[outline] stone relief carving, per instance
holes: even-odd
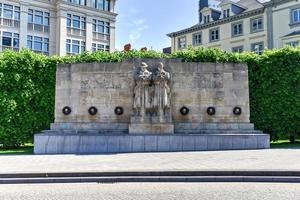
[[[136,112],[136,116],[145,116],[147,110],[151,109],[151,103],[150,92],[151,86],[152,72],[148,71],[148,66],[146,63],[142,63],[141,67],[140,65],[140,70],[136,76],[134,77],[136,82],[136,85],[134,89],[134,95],[133,108],[134,108]]]
[[[153,72],[148,71],[148,66],[146,63],[142,63],[140,67],[140,71],[136,74],[135,79],[136,84],[134,90],[134,97],[133,106],[135,113],[135,117],[139,117],[143,123],[147,119],[152,118],[151,121],[164,122],[170,117],[170,96],[171,92],[170,87],[170,79],[171,77],[169,72],[165,71],[163,63],[159,63],[157,70]]]
[[[170,107],[170,89],[169,85],[170,77],[170,73],[165,71],[163,63],[159,63],[158,69],[157,70],[153,76],[154,90],[153,103],[153,107],[157,116],[162,117],[168,115],[168,110]]]

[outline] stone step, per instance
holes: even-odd
[[[233,129],[229,130],[224,129],[216,130],[208,130],[210,129],[202,130],[196,130],[192,129],[190,130],[181,130],[175,131],[175,134],[221,134],[263,134],[263,132],[256,130],[237,130]],[[122,130],[124,131],[118,130],[45,130],[41,132],[47,134],[82,134],[86,135],[97,134],[128,134],[128,130]]]
[[[211,129],[215,130],[213,129],[239,129],[237,130],[244,129],[254,129],[254,124],[250,123],[174,123],[175,127],[175,129]]]
[[[50,134],[88,134],[86,135],[91,134],[127,134],[128,132],[128,130],[45,130],[41,132],[43,133]]]
[[[153,183],[154,182],[199,182],[256,182],[254,183],[260,182],[267,183],[265,182],[272,183],[300,183],[300,176],[289,177],[291,176],[278,176],[274,177],[266,176],[108,176],[106,177],[57,177],[35,178],[0,178],[0,184],[32,184],[45,183],[49,184],[60,183],[123,183],[138,182],[142,183],[149,182]]]
[[[262,131],[254,130],[242,130],[244,129],[238,130],[233,130],[235,129],[229,130],[224,129],[216,130],[196,130],[190,129],[192,130],[181,130],[175,131],[175,134],[263,134],[263,132]]]
[[[34,139],[35,143],[34,150],[35,154],[85,154],[94,153],[92,154],[101,153],[129,153],[152,152],[171,152],[194,151],[221,150],[264,149],[270,147],[270,136],[266,134],[175,134],[161,135],[157,134],[147,135],[112,134],[62,134],[58,132],[51,134],[35,134]]]
[[[68,122],[69,123],[52,123],[51,126],[51,130],[90,130],[128,130],[128,126],[130,126],[126,123],[92,123],[76,122],[72,123]]]

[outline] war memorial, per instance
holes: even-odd
[[[269,148],[269,135],[254,129],[254,124],[250,123],[248,72],[247,65],[230,63],[187,63],[177,59],[132,59],[117,63],[91,63],[58,65],[56,77],[55,122],[51,125],[51,129],[35,135],[34,140],[34,153],[39,154],[85,154],[108,153],[153,152],[165,152],[188,151],[262,149]]]

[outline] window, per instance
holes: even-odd
[[[215,29],[213,29],[208,32],[210,32],[209,36],[210,34],[210,42],[218,41],[220,38],[219,33],[220,35],[219,30],[219,28]]]
[[[204,16],[204,23],[209,23],[210,21],[210,15],[206,15],[208,16]]]
[[[300,23],[300,8],[292,10],[292,24]]]
[[[98,51],[108,51],[109,53],[110,49],[109,45],[99,44],[93,43],[92,46],[92,50],[93,52]]]
[[[232,35],[233,37],[242,35],[243,33],[243,23],[241,22],[239,23],[232,24]]]
[[[75,40],[67,39],[66,42],[66,52],[69,54],[79,54],[85,52],[86,49],[85,48],[86,45],[84,41]]]
[[[101,10],[110,11],[110,0],[92,0],[92,3],[93,7]]]
[[[260,55],[262,54],[264,49],[264,45],[263,42],[259,42],[261,43],[257,43],[251,44],[251,51]]]
[[[10,32],[3,32],[2,41],[2,45],[5,46],[10,46],[11,48],[12,44],[12,33]]]
[[[13,6],[11,5],[4,4],[4,8],[3,13],[4,18],[12,19],[13,17]]]
[[[18,21],[20,20],[20,7],[7,4],[0,4],[0,16],[8,19],[12,19]]]
[[[29,49],[33,49],[33,37],[31,36],[27,36],[27,48]]]
[[[48,12],[44,12],[36,10],[29,9],[28,12],[28,23],[39,25],[49,26],[50,24],[50,14]]]
[[[69,2],[80,5],[86,5],[86,0],[68,0],[68,2]]]
[[[15,33],[7,32],[3,32],[2,37],[2,45],[6,47],[11,47],[15,49],[19,49],[19,34]]]
[[[202,44],[202,33],[197,33],[193,34],[193,45],[196,46]]]
[[[262,31],[263,29],[263,18],[260,17],[260,18],[251,19],[251,32],[255,32]]]
[[[183,49],[186,48],[186,37],[185,36],[183,37],[178,38],[178,47],[179,49]]]
[[[27,48],[37,52],[40,52],[48,55],[49,51],[49,38],[45,38],[41,37],[28,35],[27,38]]]
[[[67,14],[67,27],[72,28],[84,30],[86,29],[86,18],[84,17],[79,16],[70,14]]]
[[[228,10],[223,10],[223,18],[226,18],[230,16],[230,9],[226,9]]]
[[[239,46],[237,47],[233,47],[232,50],[233,53],[242,53],[243,51],[243,46]]]
[[[108,22],[106,22],[94,19],[93,22],[93,32],[102,33],[109,34],[110,32],[110,23]]]
[[[296,47],[300,46],[299,45],[299,41],[294,41],[292,42],[286,43],[287,46]]]

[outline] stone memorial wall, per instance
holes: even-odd
[[[243,64],[188,63],[186,63],[176,60],[136,60],[138,59],[117,63],[102,63],[59,65],[57,72],[56,103],[55,122],[86,122],[109,123],[130,123],[131,119],[134,114],[134,92],[136,81],[134,77],[139,71],[142,62],[146,63],[150,72],[155,73],[160,63],[164,63],[164,68],[170,75],[169,85],[170,89],[170,115],[174,123],[183,122],[203,123],[210,122],[249,122],[249,102],[248,73],[247,66]],[[67,106],[72,110],[69,116],[62,113],[62,109]],[[95,107],[98,111],[96,115],[91,115],[88,111],[90,107]],[[118,115],[114,112],[118,107],[123,109],[123,115]],[[180,112],[182,108],[187,108],[189,113],[185,116]],[[240,115],[234,114],[234,108],[240,108],[242,112]],[[215,114],[208,114],[209,107],[215,110]],[[149,90],[155,90],[153,85],[149,82]]]
[[[58,65],[56,77],[55,122],[51,125],[51,129],[35,135],[35,154],[112,153],[178,151],[220,150],[269,148],[269,135],[263,133],[254,129],[254,124],[250,123],[248,76],[247,65],[241,64],[205,63],[186,63],[176,59],[134,59],[116,63],[97,63]]]

